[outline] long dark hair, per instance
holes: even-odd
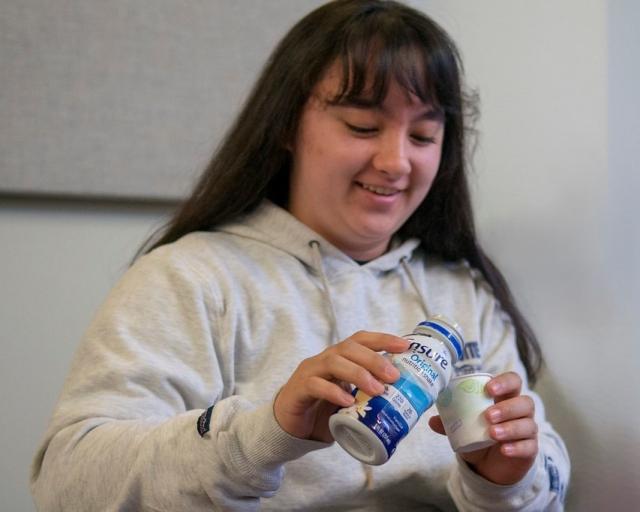
[[[418,237],[427,253],[449,261],[465,259],[485,277],[502,307],[511,318],[515,327],[519,354],[531,383],[535,381],[543,359],[535,336],[516,305],[505,279],[479,245],[477,240],[466,173],[469,130],[473,127],[476,105],[473,95],[465,94],[462,82],[462,63],[456,46],[443,29],[422,13],[395,1],[373,0],[338,0],[321,6],[300,20],[285,36],[272,53],[239,115],[223,140],[189,198],[184,201],[168,224],[148,240],[139,254],[176,240],[192,231],[209,230],[254,210],[266,197],[285,208],[288,198],[291,157],[288,149],[295,136],[302,110],[314,88],[330,65],[337,61],[343,65],[343,83],[337,99],[360,98],[365,92],[368,99],[380,103],[384,100],[389,83],[392,79],[444,114],[445,130],[440,167],[428,196],[397,233],[401,238]]]

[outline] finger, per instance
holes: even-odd
[[[491,424],[496,424],[520,418],[533,418],[535,411],[535,405],[532,398],[526,395],[521,395],[514,398],[506,399],[495,404],[487,409],[485,416]]]
[[[538,428],[537,424],[532,418],[521,418],[523,419],[514,420],[490,426],[489,431],[490,437],[499,442],[509,442],[534,438],[537,436]]]
[[[535,457],[538,451],[538,443],[537,438],[532,439],[522,440],[501,445],[500,450],[504,456],[512,458],[531,458]]]
[[[408,350],[409,346],[409,341],[404,338],[389,334],[376,332],[364,331],[358,331],[345,341],[353,341],[361,345],[365,346],[374,351],[384,351],[394,353],[399,353]]]
[[[428,423],[432,430],[439,434],[446,435],[445,431],[444,426],[440,417],[440,416],[436,415],[429,418]]]
[[[497,402],[517,396],[521,393],[522,385],[522,379],[516,372],[506,372],[495,377],[488,382],[486,386],[487,393]]]
[[[333,352],[318,360],[317,359],[312,363],[311,368],[307,369],[309,377],[321,377],[328,381],[335,379],[344,381],[357,387],[370,395],[378,395],[384,393],[384,386],[369,370],[357,363],[337,353]]]
[[[308,395],[314,399],[324,400],[339,406],[347,407],[353,404],[355,400],[352,394],[346,391],[339,383],[331,382],[320,377],[315,376],[308,379],[306,385],[306,391]]]
[[[342,357],[349,360],[362,367],[368,371],[379,380],[390,383],[394,382],[400,377],[400,373],[387,357],[365,346],[355,343],[343,343],[336,346],[335,351]],[[327,352],[326,357],[330,360],[332,356],[332,352]]]

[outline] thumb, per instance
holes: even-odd
[[[442,421],[439,415],[434,416],[430,417],[428,423],[432,430],[440,434],[445,435],[446,435]]]

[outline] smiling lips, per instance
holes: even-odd
[[[395,188],[389,188],[380,186],[376,186],[363,183],[357,182],[357,184],[366,190],[374,193],[378,195],[387,196],[391,196],[401,191]]]

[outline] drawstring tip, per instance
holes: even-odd
[[[366,464],[362,464],[365,475],[365,480],[364,489],[369,490],[373,489],[373,470],[371,466]]]

